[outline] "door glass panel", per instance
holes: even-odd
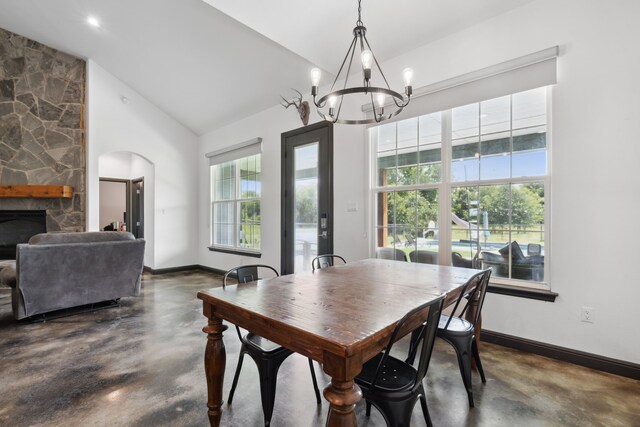
[[[295,177],[294,212],[294,218],[295,272],[311,270],[311,261],[318,253],[318,222],[318,141],[301,146],[295,147],[294,168]]]

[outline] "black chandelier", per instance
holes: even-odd
[[[317,99],[321,72],[319,68],[311,69],[312,90],[313,101],[318,110],[318,114],[325,120],[335,123],[350,124],[363,124],[378,123],[396,116],[409,104],[412,93],[411,81],[413,77],[413,70],[409,68],[404,69],[403,74],[406,97],[391,89],[383,72],[372,50],[366,37],[366,30],[361,19],[361,0],[358,0],[358,18],[353,33],[353,39],[340,68],[334,80],[329,93]],[[343,103],[344,97],[353,94],[360,94],[369,95],[373,113],[373,118],[367,119],[348,119],[340,118],[340,114]],[[363,77],[363,86],[347,87],[354,55],[359,46]],[[386,87],[376,87],[371,84],[373,63],[376,66]],[[395,110],[389,113],[384,113],[388,95],[395,103]],[[348,61],[344,78],[344,84],[342,89],[334,89]],[[322,112],[328,105],[328,113]]]

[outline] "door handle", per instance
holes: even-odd
[[[328,237],[328,233],[326,230],[324,231],[320,234],[319,233],[318,237],[321,237],[326,240]]]

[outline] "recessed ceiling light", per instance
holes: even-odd
[[[92,16],[89,16],[87,19],[87,23],[92,26],[98,28],[100,27],[100,23],[99,23],[98,19]]]

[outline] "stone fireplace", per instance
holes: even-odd
[[[85,61],[48,47],[19,35],[0,29],[0,185],[67,185],[73,187],[73,196],[69,198],[28,198],[7,197],[0,198],[0,210],[46,212],[46,230],[51,231],[85,231],[85,177],[86,173],[84,115]]]

